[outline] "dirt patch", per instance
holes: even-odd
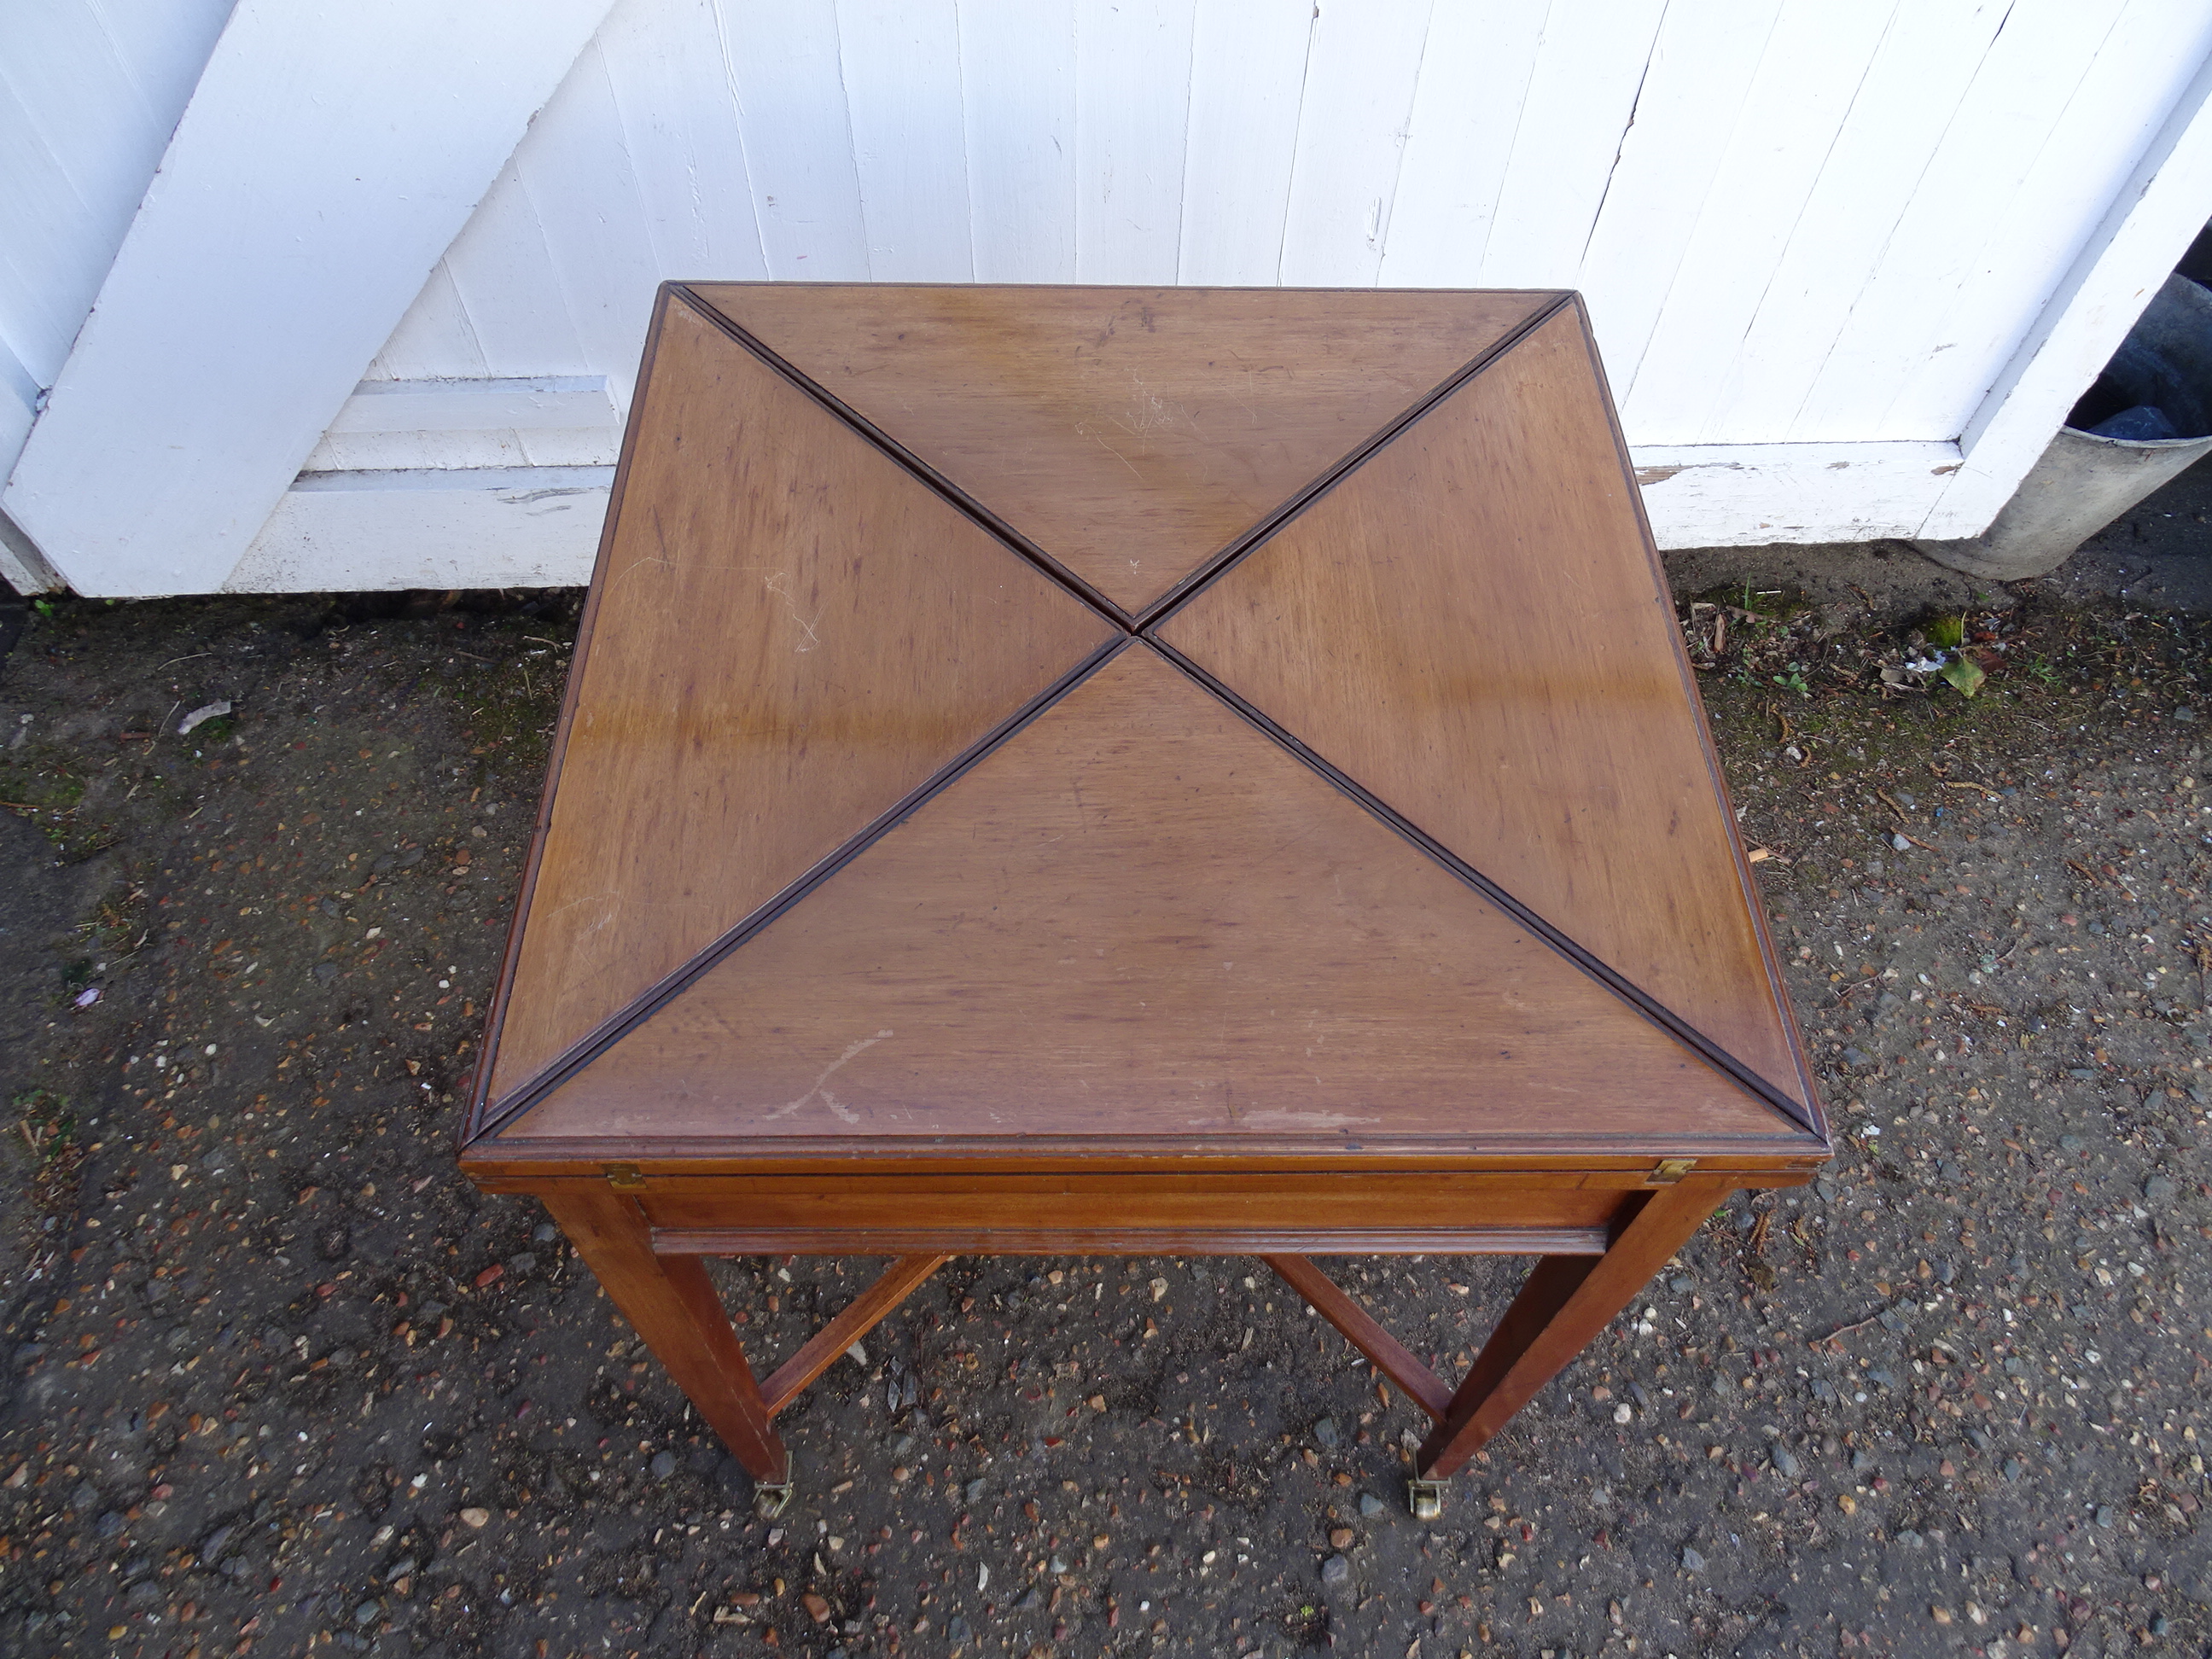
[[[1842,1145],[1818,1188],[1732,1205],[1456,1485],[1441,1522],[1413,1522],[1401,1485],[1419,1416],[1255,1262],[994,1260],[953,1263],[786,1417],[801,1491],[778,1522],[753,1518],[746,1483],[531,1205],[481,1199],[453,1174],[450,1136],[515,888],[573,628],[574,604],[65,603],[34,617],[0,678],[6,1058],[0,1209],[9,1288],[0,1440],[0,1649],[11,1653],[1018,1653],[1629,1652],[2055,1651],[2212,1640],[2203,1441],[2212,1170],[2204,1168],[2212,771],[2203,756],[2205,624],[2191,614],[2055,591],[1840,590],[1704,563],[1685,576],[1683,620]],[[1330,1264],[1415,1349],[1463,1367],[1509,1293],[1518,1263],[1453,1259]],[[876,1263],[745,1260],[718,1269],[749,1344],[780,1358],[856,1290]],[[1983,672],[1972,700],[1942,678],[1937,653]],[[234,708],[180,738],[179,719],[216,700]]]

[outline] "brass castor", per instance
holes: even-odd
[[[1407,1481],[1408,1504],[1414,1518],[1424,1521],[1433,1521],[1440,1516],[1443,1507],[1445,1483],[1439,1480],[1412,1479]]]
[[[796,1484],[787,1480],[781,1484],[755,1483],[753,1498],[754,1511],[762,1520],[774,1520],[781,1515],[792,1499]]]

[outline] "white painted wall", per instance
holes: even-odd
[[[461,583],[477,537],[485,580],[578,580],[589,565],[582,496],[557,515],[519,511],[517,468],[559,468],[566,488],[611,459],[654,285],[665,277],[1578,287],[1585,293],[1662,544],[1967,533],[1986,523],[2212,207],[2212,0],[615,0],[561,69],[520,144],[480,162],[477,203],[423,280],[347,293],[345,338],[385,338],[381,350],[319,363],[312,398],[270,364],[287,429],[204,431],[196,460],[246,474],[222,532],[165,556],[197,586],[404,586],[422,573],[400,545],[420,538]],[[422,146],[442,145],[455,86],[503,83],[425,0],[399,9],[463,58],[448,70],[399,52],[383,94]],[[137,539],[125,501],[28,520],[49,556],[86,592],[127,591]],[[112,416],[90,407],[56,449],[69,491],[87,492]],[[418,226],[423,209],[390,189],[346,196],[348,211]],[[500,399],[534,386],[568,400],[493,426]],[[374,135],[325,127],[322,143],[399,163]],[[5,500],[26,503],[51,410]],[[238,119],[234,143],[268,147],[283,136]],[[15,299],[0,292],[0,337],[12,337]],[[386,380],[411,388],[372,413]]]

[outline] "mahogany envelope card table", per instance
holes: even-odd
[[[1570,293],[691,283],[660,293],[519,908],[463,1137],[462,1167],[488,1193],[535,1194],[774,1508],[792,1481],[774,1416],[951,1255],[1259,1255],[1432,1419],[1412,1472],[1415,1510],[1618,1313],[1734,1189],[1806,1182],[1828,1138],[1579,299]],[[1479,1254],[1537,1258],[1465,1376],[1448,1381],[1314,1267],[1313,1255]],[[745,1354],[702,1261],[754,1252],[890,1257],[881,1279],[793,1354]]]

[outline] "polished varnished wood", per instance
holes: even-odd
[[[865,1291],[770,1375],[761,1389],[767,1411],[772,1417],[892,1311],[949,1257],[926,1254],[899,1257]]]
[[[1261,1259],[1347,1338],[1352,1344],[1382,1371],[1397,1382],[1433,1419],[1443,1420],[1449,1407],[1452,1395],[1434,1373],[1304,1255],[1266,1254]]]
[[[690,290],[1127,614],[1139,611],[1433,390],[1563,297],[1553,292],[1373,291],[1355,311],[1338,294],[1290,289],[1108,289],[1068,287],[907,287],[764,284],[693,284]]]
[[[790,287],[665,293],[616,494],[464,1165],[486,1191],[540,1194],[615,1300],[755,1479],[787,1492],[788,1459],[769,1419],[953,1253],[1259,1254],[1435,1421],[1416,1472],[1448,1476],[1610,1320],[1732,1190],[1807,1182],[1828,1147],[1578,305],[1553,295]],[[1455,1388],[1312,1261],[1313,1255],[1529,1253],[1538,1266]],[[798,1250],[896,1257],[879,1279],[757,1385],[701,1258]]]
[[[1079,1226],[1053,1219],[1001,1218],[973,1207],[972,1195],[940,1212],[935,1221],[914,1217],[874,1227],[854,1226],[838,1218],[847,1194],[840,1193],[829,1208],[819,1207],[785,1224],[769,1225],[740,1211],[722,1225],[654,1231],[654,1248],[671,1255],[733,1255],[784,1253],[866,1256],[899,1251],[940,1252],[946,1255],[1048,1255],[1078,1256],[1263,1255],[1287,1252],[1416,1256],[1462,1255],[1552,1256],[1604,1254],[1609,1236],[1605,1227],[1547,1227],[1519,1222],[1497,1225],[1466,1224],[1441,1217],[1432,1224],[1378,1219],[1371,1201],[1334,1225],[1302,1213],[1267,1223],[1241,1222],[1206,1213],[1181,1224],[1129,1221],[1129,1206],[1144,1200],[1124,1194],[1121,1218]]]
[[[596,612],[562,748],[559,778],[497,1039],[493,1105],[849,842],[1106,642],[1111,626],[680,300],[666,307],[596,586]]]
[[[1423,1472],[1444,1479],[1454,1474],[1602,1330],[1704,1224],[1730,1190],[1727,1182],[1692,1178],[1632,1201],[1613,1245],[1601,1259],[1543,1259],[1496,1328],[1416,1460]]]
[[[1480,896],[1139,641],[1118,655],[565,1082],[503,1137],[615,1136],[643,1146],[665,1136],[700,1145],[937,1137],[1309,1139],[1322,1148],[1426,1139],[1462,1148],[1533,1124],[1561,1139],[1777,1134],[1789,1127],[1769,1108]]]
[[[769,1413],[738,1339],[699,1260],[655,1256],[645,1220],[634,1200],[605,1187],[568,1184],[547,1188],[541,1195],[549,1210],[611,1299],[756,1480],[778,1483],[788,1478],[788,1455],[769,1425]]]
[[[1158,629],[1161,639],[1793,1101],[1809,1099],[1752,906],[1754,901],[1680,650],[1673,609],[1650,551],[1579,314],[1554,314],[1172,615]]]
[[[1014,1237],[1060,1240],[1054,1249],[1131,1249],[1140,1242],[1172,1254],[1178,1241],[1239,1239],[1245,1249],[1324,1252],[1389,1231],[1407,1250],[1527,1249],[1529,1237],[1546,1235],[1548,1252],[1571,1253],[1593,1238],[1598,1249],[1621,1201],[1622,1188],[1537,1184],[1510,1177],[1361,1170],[1357,1168],[1255,1174],[857,1176],[647,1178],[640,1200],[663,1250],[714,1235],[724,1249],[733,1231],[760,1241],[805,1232],[817,1240],[835,1232],[839,1250],[860,1254],[970,1251]]]

